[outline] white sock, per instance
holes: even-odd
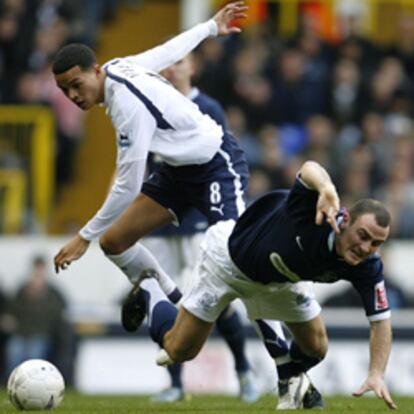
[[[131,282],[133,284],[141,283],[142,278],[142,274],[144,271],[153,270],[158,274],[159,285],[166,295],[168,295],[176,289],[176,285],[172,279],[166,274],[150,251],[141,244],[137,243],[119,255],[106,255],[110,260],[121,269]]]
[[[160,286],[157,280],[153,278],[146,278],[141,283],[139,287],[149,292],[148,314],[147,315],[150,326],[151,324],[153,308],[161,301],[168,301],[167,297],[160,287]]]
[[[163,349],[161,349],[156,359],[156,361],[157,365],[162,366],[166,366],[174,364],[174,362],[170,357],[167,352]]]

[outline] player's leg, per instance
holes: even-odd
[[[167,235],[162,231],[151,236],[142,238],[142,242],[150,251],[155,252],[157,259],[161,266],[173,279],[181,290],[182,286],[176,278],[182,267],[182,260],[180,256],[180,243],[181,237],[170,235],[170,231]],[[176,401],[183,400],[185,396],[182,380],[182,364],[173,364],[166,368],[170,378],[170,386],[158,392],[151,397],[151,401],[158,403],[168,403]]]
[[[171,362],[184,362],[192,359],[198,354],[209,335],[213,327],[214,323],[205,321],[194,315],[183,307],[181,307],[174,325],[165,335],[163,339],[163,347]],[[161,365],[168,365],[168,363],[164,363]]]
[[[287,324],[293,335],[294,339],[291,343],[289,351],[289,355],[291,360],[290,364],[282,364],[280,370],[285,372],[285,375],[289,375],[289,371],[305,373],[322,361],[326,354],[328,347],[328,341],[325,326],[319,314],[317,317],[307,322],[301,323],[289,323]],[[325,405],[321,394],[311,382],[303,399],[303,408],[313,409],[314,408],[324,408]],[[300,378],[304,374],[299,374]]]
[[[320,315],[318,315],[310,321],[295,323],[286,323],[294,338],[290,347],[290,355],[302,371],[306,371],[321,361],[326,355],[328,347],[328,339],[324,323]]]
[[[279,393],[278,409],[319,408],[323,407],[322,397],[310,381],[305,372],[320,361],[324,354],[324,338],[326,334],[321,323],[320,315],[320,307],[314,298],[312,284],[302,282],[294,285],[290,284],[279,285],[280,287],[263,286],[257,290],[255,295],[244,300],[249,316],[254,322],[268,352],[275,361],[279,379],[278,383]],[[299,342],[294,341],[288,346],[279,324],[269,323],[269,319],[294,321],[289,323],[297,337]],[[308,335],[318,336],[319,340],[309,340]],[[266,320],[258,319],[258,315],[265,318]],[[306,347],[306,353],[301,350]]]
[[[203,189],[192,187],[191,194],[195,195],[195,201],[196,205],[208,219],[211,226],[221,221],[236,220],[243,213],[245,206],[244,193],[247,187],[248,175],[248,168],[243,152],[238,146],[235,140],[230,134],[226,134],[223,139],[223,143],[219,151],[212,161],[205,166],[205,176],[209,178],[205,183]],[[228,344],[236,362],[236,368],[240,385],[240,398],[247,402],[257,401],[259,395],[253,383],[252,377],[245,353],[245,333],[237,313],[230,312],[221,316],[217,321],[217,326],[219,331]]]
[[[213,322],[207,322],[198,318],[183,308],[178,312],[176,308],[168,299],[160,287],[156,279],[152,278],[143,280],[138,288],[139,292],[136,296],[136,302],[140,312],[146,314],[148,321],[150,336],[160,347],[164,348],[160,354],[162,358],[156,361],[161,365],[167,365],[192,359],[196,356],[210,333],[213,326]]]
[[[260,395],[254,382],[253,374],[245,352],[246,337],[245,336],[245,330],[239,314],[234,304],[230,304],[226,308],[220,315],[216,322],[216,326],[218,331],[229,346],[233,356],[235,364],[235,368],[239,382],[240,388],[240,398],[244,401],[250,403],[257,401]]]
[[[146,271],[151,270],[155,272],[162,288],[172,301],[179,299],[174,296],[179,295],[176,289],[176,285],[164,271],[150,251],[141,244],[135,242],[155,229],[172,221],[174,216],[164,207],[145,195],[141,193],[131,204],[120,217],[100,239],[101,248],[109,259],[118,266],[133,284],[139,283],[141,278],[146,275]]]

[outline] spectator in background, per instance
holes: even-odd
[[[278,120],[278,124],[287,124],[291,123],[302,124],[312,115],[325,112],[327,105],[327,90],[321,80],[310,77],[306,70],[306,57],[303,52],[295,48],[290,48],[282,51],[278,65],[278,71],[273,78],[273,92],[276,105],[274,116]]]
[[[247,124],[246,116],[243,110],[238,106],[230,106],[226,112],[226,116],[229,130],[237,139],[244,152],[249,165],[254,166],[261,164],[261,150],[260,145],[255,135],[248,129]]]
[[[267,174],[270,180],[271,188],[277,187],[283,187],[285,183],[283,179],[283,170],[285,166],[285,162],[286,152],[284,152],[283,148],[280,144],[279,132],[278,128],[272,125],[265,125],[258,132],[257,137],[261,147],[261,160],[262,158],[261,166]]]
[[[361,81],[359,69],[355,62],[349,59],[340,59],[335,65],[333,69],[333,77],[330,89],[329,90],[329,115],[340,125],[344,125],[348,123],[355,124],[360,116],[361,109]]]
[[[255,167],[250,170],[250,177],[247,195],[248,204],[250,204],[272,189],[272,183],[268,173],[265,168],[259,167]]]
[[[239,50],[231,63],[231,77],[232,79],[231,92],[233,99],[244,111],[249,129],[256,131],[266,124],[271,123],[275,123],[277,114],[274,99],[271,82],[263,75],[264,64],[267,59],[267,54],[263,52],[262,48],[248,46]]]
[[[414,83],[414,13],[405,13],[400,16],[398,23],[398,35],[396,43],[391,46],[388,52],[388,54],[395,57],[400,60],[403,64],[406,72]]]
[[[382,200],[386,203],[394,217],[394,223],[392,231],[392,235],[397,238],[412,238],[414,234],[414,183],[413,178],[414,150],[414,140],[412,136],[399,138],[395,144],[393,155],[393,163],[389,175],[385,184],[377,189],[376,194]]]
[[[381,58],[382,54],[379,49],[368,39],[364,37],[362,33],[361,14],[357,12],[348,16],[345,16],[343,22],[344,36],[336,51],[337,59],[347,59],[356,63],[361,74],[361,78],[363,82],[369,80],[373,73],[378,62]]]
[[[12,323],[9,323],[10,335],[6,348],[6,371],[8,375],[18,364],[27,359],[36,358],[52,360],[66,375],[69,362],[72,358],[68,348],[68,341],[70,332],[65,313],[66,302],[61,293],[48,282],[47,262],[44,256],[37,256],[33,258],[27,279],[17,291],[14,297],[10,300],[7,312]]]
[[[73,176],[74,159],[77,147],[83,136],[83,122],[85,117],[83,112],[64,97],[56,86],[50,67],[50,63],[38,72],[25,72],[19,79],[17,85],[17,98],[20,104],[46,104],[50,106],[54,113],[56,121],[56,177],[58,185],[66,184],[70,182]]]
[[[335,130],[331,120],[325,116],[319,115],[314,115],[308,119],[305,126],[306,136],[306,146],[302,154],[307,159],[311,159],[325,166],[331,173],[336,164],[336,160],[334,156]],[[337,173],[332,175],[336,177]]]

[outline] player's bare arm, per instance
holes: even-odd
[[[316,209],[317,210],[315,221],[318,225],[322,224],[324,217],[336,233],[340,232],[339,228],[336,222],[336,216],[340,207],[340,201],[335,187],[327,171],[319,164],[313,161],[305,162],[300,171],[301,180],[309,187],[319,192],[319,196]]]
[[[353,395],[358,397],[369,391],[373,391],[380,398],[382,398],[390,409],[395,409],[398,407],[392,399],[384,380],[384,375],[391,348],[392,336],[391,323],[389,318],[385,320],[377,321],[371,323],[370,348],[370,364],[367,378],[364,383]]]
[[[237,19],[243,19],[247,17],[246,13],[248,8],[243,1],[236,2],[230,3],[224,7],[213,17],[218,27],[218,35],[227,35],[233,33],[237,33],[242,32],[240,28],[232,25],[232,22]]]
[[[59,273],[60,270],[65,270],[71,263],[71,262],[76,260],[83,256],[83,255],[89,247],[90,241],[84,239],[78,234],[69,242],[62,248],[54,258],[54,264],[56,273]]]

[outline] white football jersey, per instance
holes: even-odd
[[[166,163],[175,166],[206,163],[211,160],[219,149],[222,141],[223,129],[208,116],[201,113],[197,106],[179,92],[167,81],[157,73],[183,58],[206,37],[217,35],[218,29],[214,19],[198,25],[174,38],[162,45],[141,54],[111,60],[103,66],[107,75],[105,81],[105,104],[116,132],[117,146],[117,166],[115,182],[103,205],[91,220],[81,229],[80,234],[85,240],[92,240],[105,232],[140,192],[144,177],[147,157],[150,151],[156,154]]]
[[[117,135],[118,153],[117,164],[146,158],[149,150],[158,155],[162,160],[171,165],[178,166],[193,164],[204,164],[211,160],[219,149],[222,142],[223,130],[213,119],[199,110],[198,106],[174,88],[171,84],[158,74],[147,69],[138,66],[126,58],[112,61],[105,66],[107,77],[105,83],[105,103]]]

